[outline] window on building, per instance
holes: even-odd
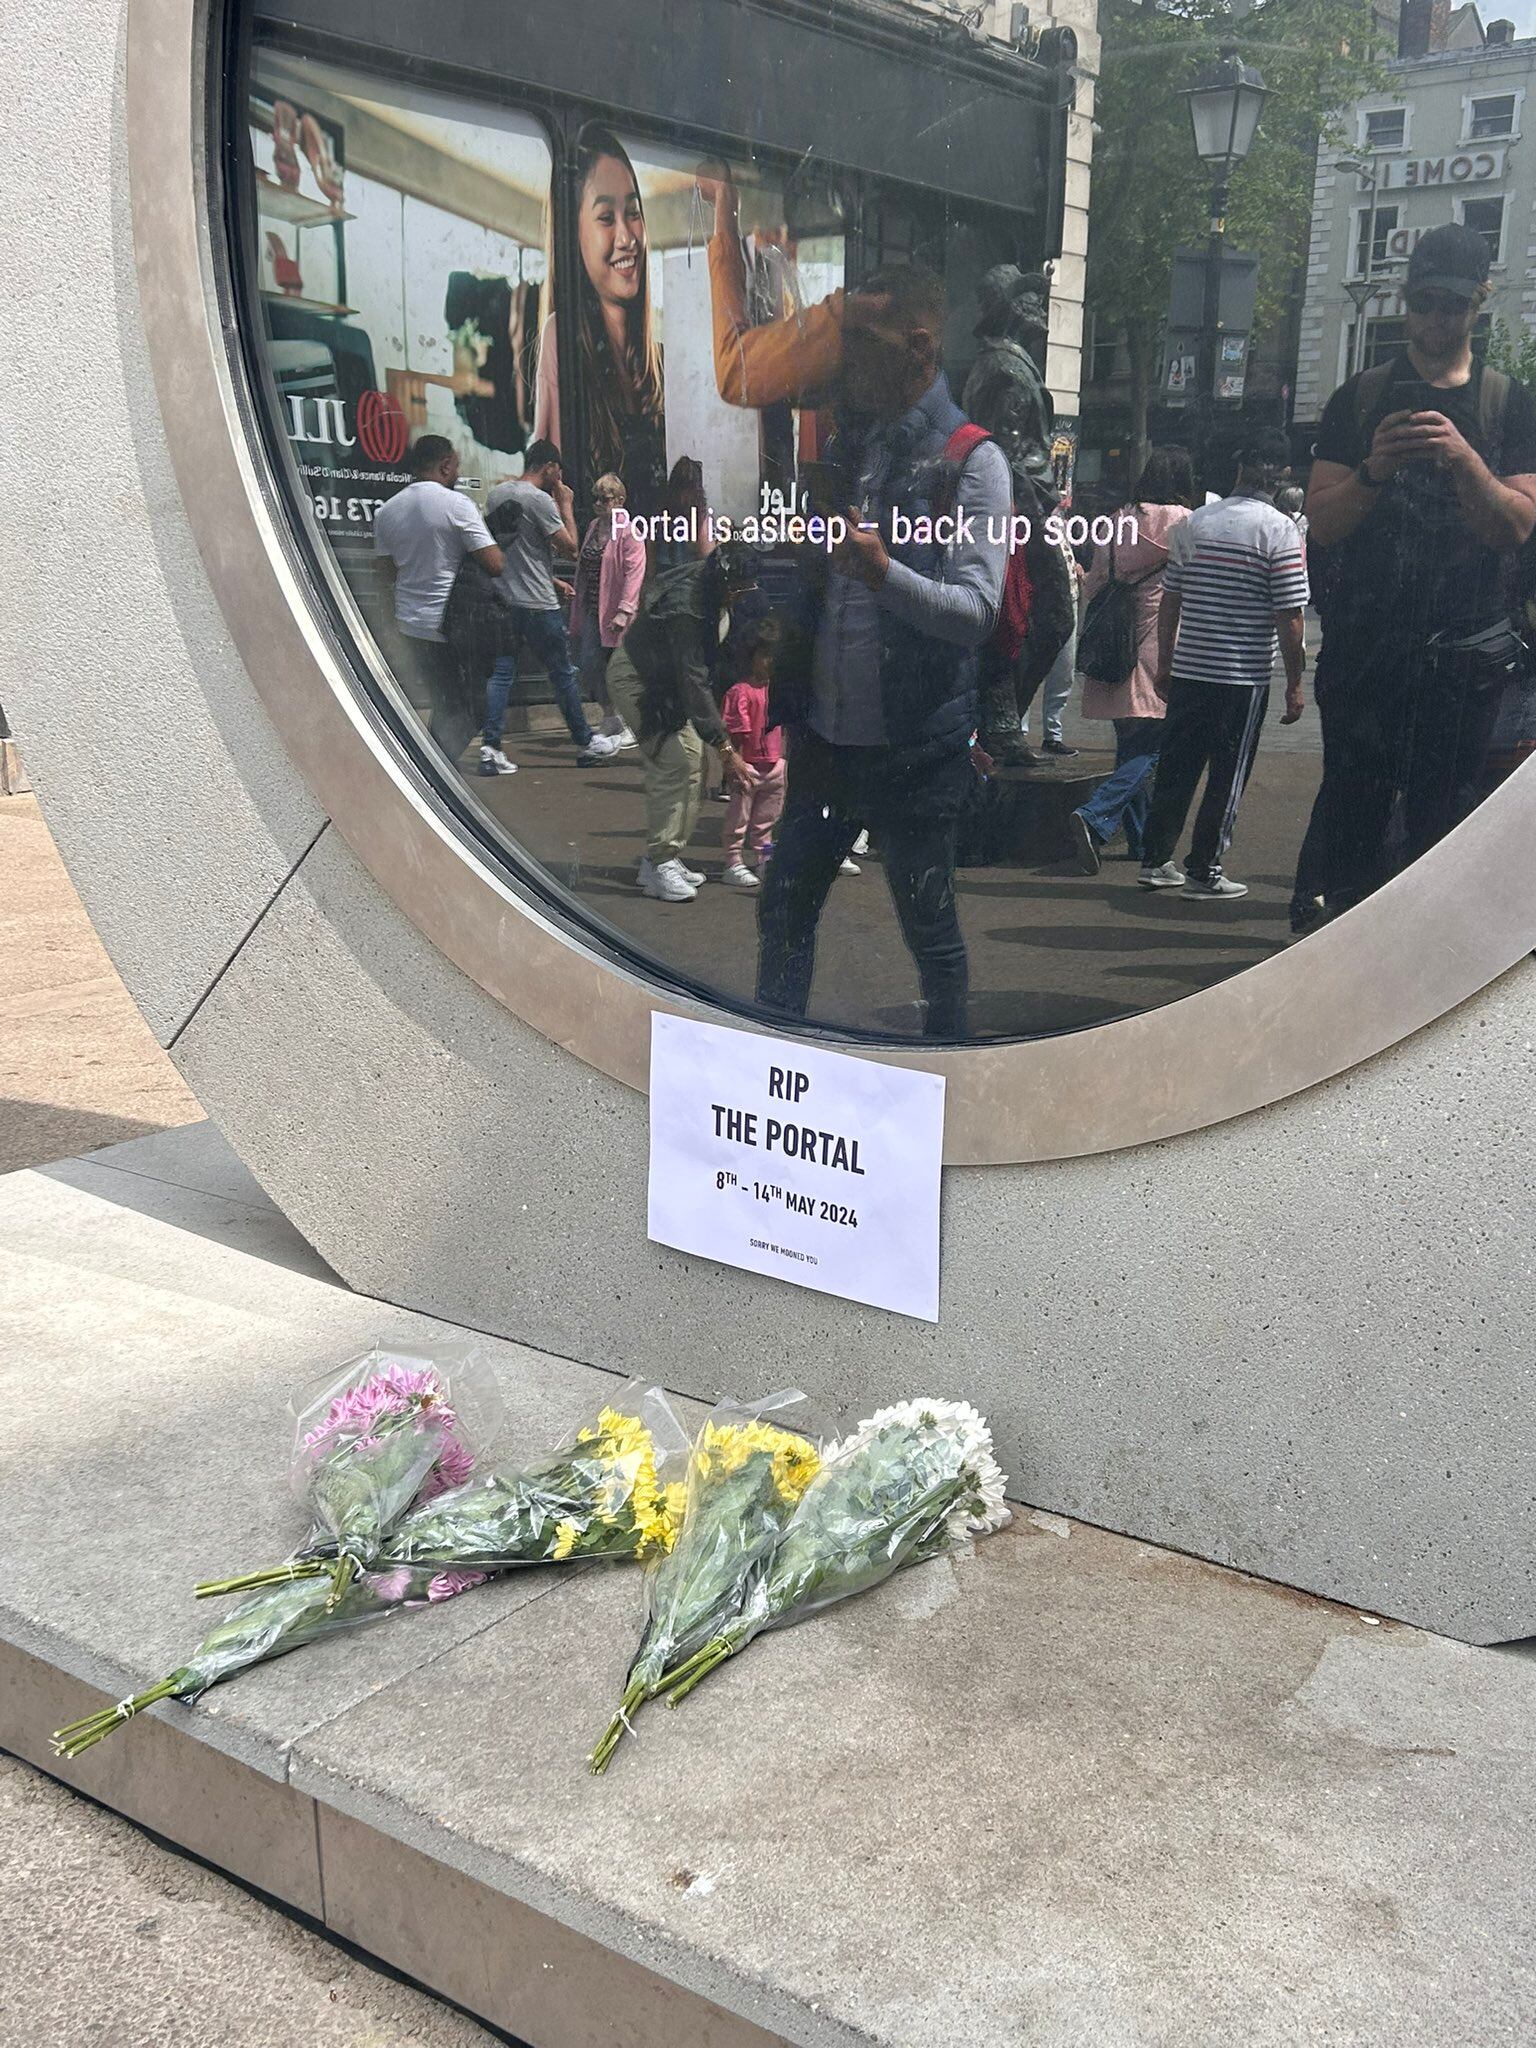
[[[1405,146],[1407,114],[1405,107],[1366,112],[1364,119],[1364,145],[1373,152],[1400,149]]]
[[[1405,321],[1401,316],[1382,317],[1367,320],[1364,358],[1360,367],[1365,369],[1387,360],[1404,344],[1406,332]],[[1345,362],[1351,370],[1355,364],[1356,326],[1353,321],[1346,327]]]
[[[1091,328],[1088,352],[1088,382],[1101,383],[1112,380],[1116,374],[1121,343],[1119,329],[1094,317]]]
[[[1469,135],[1471,139],[1487,139],[1511,136],[1515,128],[1516,97],[1513,93],[1489,96],[1474,97],[1470,104]]]
[[[1465,226],[1482,235],[1488,244],[1490,261],[1496,264],[1502,261],[1502,249],[1505,202],[1503,197],[1463,200],[1460,205],[1460,217]]]
[[[1399,206],[1393,204],[1377,206],[1374,217],[1374,236],[1372,232],[1372,215],[1368,206],[1360,209],[1357,214],[1356,243],[1352,275],[1364,276],[1368,267],[1373,271],[1381,268],[1387,261],[1389,237],[1399,228]]]

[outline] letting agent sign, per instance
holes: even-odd
[[[653,1012],[650,1087],[649,1237],[660,1243],[848,1299],[937,1322],[939,1308],[939,1207],[945,1083],[940,1077]]]

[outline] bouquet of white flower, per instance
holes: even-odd
[[[667,1671],[657,1687],[674,1707],[713,1670],[765,1629],[790,1625],[833,1603],[872,1588],[900,1568],[964,1545],[971,1533],[986,1533],[1008,1522],[1003,1475],[996,1464],[987,1423],[968,1403],[908,1401],[877,1412],[827,1454],[776,1545],[759,1556],[736,1613],[726,1616],[696,1653]]]

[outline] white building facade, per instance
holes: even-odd
[[[1482,31],[1473,18],[1467,45],[1393,61],[1389,86],[1358,103],[1348,144],[1319,150],[1293,415],[1301,426],[1318,420],[1330,395],[1357,367],[1379,360],[1402,336],[1401,284],[1412,249],[1426,230],[1459,221],[1487,237],[1492,267],[1488,322],[1536,329],[1536,139],[1527,130],[1536,120],[1536,38],[1512,39],[1504,22]],[[1364,303],[1364,335],[1357,338],[1355,296],[1377,278],[1380,286]]]

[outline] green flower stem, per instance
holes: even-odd
[[[628,1717],[634,1714],[651,1694],[643,1680],[634,1680],[626,1687],[618,1710],[591,1753],[589,1761],[592,1774],[600,1775],[605,1771],[612,1756],[627,1729]]]
[[[302,1579],[330,1575],[336,1568],[333,1560],[315,1558],[294,1561],[279,1566],[237,1575],[224,1579],[199,1582],[193,1590],[196,1598],[221,1597]]]
[[[356,1559],[349,1553],[344,1553],[335,1564],[332,1589],[326,1603],[327,1611],[334,1610],[343,1599],[354,1581],[358,1569]]]
[[[698,1665],[710,1657],[723,1638],[716,1636],[711,1638],[697,1650],[658,1678],[655,1689],[657,1693],[668,1692],[680,1682],[690,1677]]]
[[[55,1732],[51,1739],[51,1746],[56,1756],[72,1761],[145,1709],[180,1692],[192,1675],[183,1667],[163,1679],[154,1686],[110,1708],[101,1710]]]
[[[735,1646],[728,1641],[717,1640],[661,1681],[658,1690],[668,1693],[668,1707],[675,1708],[720,1664],[733,1655]]]

